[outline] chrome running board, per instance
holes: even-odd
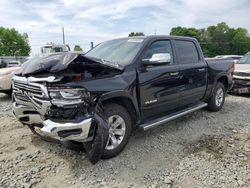
[[[150,121],[147,123],[139,125],[139,127],[143,129],[145,131],[152,128],[164,123],[168,122],[183,116],[185,115],[193,112],[206,107],[209,104],[205,103],[199,103],[199,104],[192,106],[189,107],[180,111],[173,113],[163,117],[159,118],[155,120]]]

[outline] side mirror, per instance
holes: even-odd
[[[169,53],[156,53],[155,55],[154,53],[150,59],[143,59],[142,61],[144,65],[155,65],[170,64],[171,62],[171,57]]]

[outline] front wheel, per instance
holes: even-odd
[[[102,158],[105,159],[111,158],[117,155],[123,150],[127,143],[129,139],[131,132],[132,129],[131,118],[128,112],[123,106],[116,104],[108,104],[104,106],[104,109],[108,120],[109,128],[109,135],[107,143],[102,155]]]
[[[225,99],[226,93],[225,86],[222,84],[224,83],[218,82],[215,87],[211,97],[208,102],[208,104],[207,109],[213,112],[217,112],[218,111],[223,107]]]

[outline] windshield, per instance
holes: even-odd
[[[245,55],[240,59],[239,64],[250,64],[250,52]]]
[[[132,39],[133,38],[129,39],[118,39],[104,42],[100,44],[93,49],[89,51],[86,55],[87,56],[100,59],[107,61],[111,63],[116,63],[121,65],[125,65],[131,63],[131,62],[138,52],[142,45],[143,39],[136,38]]]

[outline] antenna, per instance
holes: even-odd
[[[157,31],[157,29],[154,30],[154,35],[156,35]]]

